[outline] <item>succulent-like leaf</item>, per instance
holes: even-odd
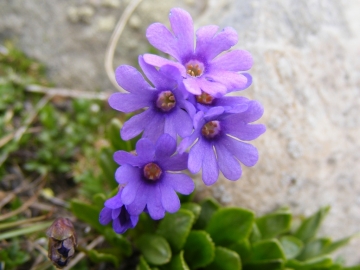
[[[251,261],[253,262],[257,262],[273,260],[283,260],[285,259],[285,255],[283,250],[282,249],[281,245],[277,239],[273,239],[269,240],[263,240],[253,244],[252,249],[252,254]]]
[[[166,214],[165,219],[161,220],[159,226],[157,230],[157,234],[163,236],[167,240],[171,247],[174,253],[178,253],[183,247],[189,234],[194,221],[194,214],[188,210],[180,209],[179,211],[173,214]]]
[[[296,256],[298,256],[302,250],[304,245],[302,241],[294,236],[286,235],[287,236],[283,236],[279,239],[286,257],[288,259],[287,260],[296,258]]]
[[[234,251],[238,254],[241,259],[242,263],[245,264],[251,260],[251,245],[248,239],[245,239],[245,240],[235,243],[229,246],[228,248]]]
[[[190,270],[190,269],[186,263],[184,257],[184,251],[181,251],[181,252],[173,256],[170,262],[162,267],[162,269],[180,270]]]
[[[220,208],[220,206],[215,200],[211,198],[206,198],[208,199],[204,199],[200,204],[201,208],[201,211],[199,217],[196,222],[194,226],[194,229],[204,229],[214,213]]]
[[[214,213],[209,222],[205,230],[210,234],[215,244],[225,246],[241,241],[248,237],[251,231],[254,221],[254,213],[250,211],[241,208],[233,207],[226,207],[228,208],[223,208]]]
[[[291,223],[292,215],[288,208],[281,208],[276,211],[262,216],[256,219],[256,223],[259,230],[263,239],[269,239],[277,236],[288,231],[289,231]]]
[[[286,267],[291,268],[302,270],[322,269],[327,269],[332,266],[333,262],[331,258],[326,256],[321,256],[323,257],[319,257],[309,260],[302,262],[294,259],[286,261]]]
[[[87,223],[95,229],[100,233],[104,231],[105,227],[100,224],[99,221],[99,214],[100,210],[99,208],[92,205],[90,205],[81,201],[77,200],[73,199],[75,200],[72,200],[70,205],[71,211],[77,218]]]
[[[162,265],[167,263],[170,261],[172,253],[171,254],[171,249],[168,243],[164,237],[157,235],[147,234],[143,234],[135,243],[137,247],[141,252],[147,262],[154,265]]]
[[[240,270],[242,269],[239,255],[235,252],[229,249],[222,247],[216,247],[215,250],[215,257],[211,264],[205,267],[205,270]]]
[[[253,262],[249,264],[244,265],[243,268],[245,270],[281,270],[283,269],[284,261],[280,259],[278,260],[272,260],[257,262]],[[293,270],[292,268],[291,270]]]
[[[318,239],[315,239],[310,241],[306,243],[301,253],[296,259],[301,261],[305,261],[315,257],[317,257],[321,255],[325,249],[325,248],[331,244],[331,239],[329,238],[322,238]]]
[[[151,270],[150,266],[148,264],[142,255],[141,257],[140,255],[138,266],[137,264],[136,270]]]
[[[105,237],[105,239],[115,247],[118,249],[120,249],[121,253],[125,255],[126,256],[130,256],[132,253],[132,248],[131,244],[123,235],[115,233],[113,229],[108,227],[106,227],[103,234]]]
[[[92,262],[97,263],[105,262],[109,262],[113,264],[115,267],[119,267],[120,262],[118,257],[112,254],[106,253],[101,253],[93,249],[89,250],[87,250],[86,253]]]
[[[191,231],[188,237],[184,247],[184,256],[185,260],[191,269],[196,269],[202,267],[204,267],[212,262],[214,258],[215,250],[215,246],[210,236],[207,232],[199,230],[200,231]]]
[[[194,222],[196,222],[199,217],[201,210],[201,206],[199,204],[191,202],[185,202],[187,203],[182,203],[181,208],[181,209],[185,209],[191,211],[194,215],[195,219]]]
[[[330,208],[329,206],[321,208],[318,212],[317,212],[311,216],[305,219],[295,233],[294,236],[298,238],[304,242],[305,243],[309,241],[314,238],[323,220],[328,212],[329,212]]]

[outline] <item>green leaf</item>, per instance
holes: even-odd
[[[352,238],[357,237],[360,235],[358,234],[354,234],[354,235],[347,237],[331,243],[325,247],[324,248],[321,253],[322,255],[326,255],[331,253],[340,248],[348,244]]]
[[[210,236],[207,232],[203,231],[191,231],[188,237],[184,247],[184,256],[185,260],[191,269],[196,269],[202,267],[204,267],[212,262],[214,258],[215,250],[215,246]]]
[[[279,260],[271,260],[258,262],[254,262],[249,264],[244,265],[243,268],[245,270],[282,270],[283,268],[283,264],[284,264],[283,260]]]
[[[117,118],[113,118],[108,126],[106,130],[105,137],[109,140],[113,150],[118,150],[133,151],[132,146],[130,141],[123,141],[120,135],[120,131],[123,125],[121,121]]]
[[[33,225],[22,228],[4,232],[0,234],[0,240],[8,239],[23,235],[24,235],[39,231],[44,231],[53,223],[51,222],[45,222],[41,223],[33,224]]]
[[[360,265],[355,265],[357,266],[344,267],[343,270],[360,270]]]
[[[215,200],[211,198],[206,198],[208,199],[204,199],[200,204],[201,208],[201,211],[199,217],[196,222],[194,226],[194,229],[204,229],[214,213],[220,208],[220,206]]]
[[[169,245],[165,238],[158,235],[144,234],[135,242],[137,247],[141,252],[148,263],[155,265],[162,265],[167,263],[170,261],[172,253]]]
[[[231,207],[226,207],[228,208],[223,208],[214,213],[207,226],[206,230],[211,236],[215,244],[220,245],[226,246],[243,240],[248,237],[251,231],[254,221],[254,213],[250,211],[241,208]]]
[[[252,247],[252,256],[251,261],[253,262],[257,262],[273,260],[284,260],[285,256],[283,251],[281,247],[281,245],[277,239],[272,239],[270,240],[263,240],[255,243]]]
[[[289,268],[293,268],[297,270],[310,270],[314,269],[330,267],[333,263],[332,259],[329,257],[318,257],[313,259],[302,262],[299,261],[294,259],[290,260],[287,261],[285,266]]]
[[[70,208],[72,213],[79,219],[87,223],[99,232],[103,232],[106,226],[102,226],[99,222],[99,215],[100,209],[94,206],[90,205],[78,200],[75,199],[71,201]]]
[[[181,209],[185,209],[190,211],[194,214],[195,220],[196,221],[199,217],[201,210],[201,206],[199,204],[191,202],[185,202],[187,203],[182,203],[181,205]]]
[[[204,268],[206,269],[204,270],[241,270],[241,263],[239,255],[235,252],[229,249],[222,247],[216,247],[215,250],[215,257],[212,263]]]
[[[305,244],[305,245],[301,253],[296,259],[303,261],[316,257],[321,255],[323,250],[332,243],[330,238],[319,238],[321,239],[316,239],[312,240]]]
[[[272,238],[278,236],[278,235],[286,232],[289,231],[291,223],[292,216],[291,213],[288,208],[281,208],[281,209],[263,216],[256,219],[256,223],[259,230],[262,236],[262,239],[267,239]]]
[[[130,256],[132,253],[132,248],[131,244],[123,235],[115,233],[112,228],[106,227],[103,234],[106,240],[114,246],[119,249],[120,249],[121,253],[125,255],[126,256]]]
[[[105,262],[109,262],[113,264],[115,267],[119,267],[120,262],[118,258],[115,255],[107,253],[101,253],[93,249],[89,250],[87,250],[86,253],[92,262],[97,263]]]
[[[184,257],[184,251],[181,251],[181,252],[173,256],[170,262],[162,267],[162,269],[181,270],[190,270],[190,269],[186,263]]]
[[[229,246],[228,248],[236,252],[240,257],[243,264],[244,264],[248,263],[251,259],[251,247],[250,243],[248,239],[245,239],[245,240],[235,243]]]
[[[304,242],[305,243],[314,238],[323,220],[328,212],[329,212],[330,208],[329,206],[321,208],[318,212],[317,212],[311,216],[305,219],[295,233],[294,236],[298,238]]]
[[[139,260],[139,264],[137,265],[136,270],[151,270],[151,269],[147,263],[143,256],[140,256]]]
[[[106,198],[105,194],[101,193],[98,193],[93,196],[93,204],[97,207],[101,209],[104,205],[104,201],[105,202],[107,198]]]
[[[296,258],[296,256],[298,256],[302,250],[304,245],[302,241],[299,239],[293,236],[287,235],[288,236],[283,236],[280,238],[280,242],[284,251],[287,260]]]
[[[173,214],[166,214],[165,219],[161,220],[159,226],[156,233],[162,236],[169,242],[173,252],[176,253],[180,251],[183,247],[185,243],[191,228],[194,221],[194,217],[193,213],[188,210],[180,209],[179,211]]]
[[[262,238],[261,232],[260,231],[256,223],[254,221],[252,228],[251,235],[250,233],[249,239],[251,243],[254,243],[261,240]]]

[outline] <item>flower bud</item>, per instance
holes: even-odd
[[[60,217],[55,220],[51,226],[47,230],[46,234],[49,238],[48,251],[48,257],[53,263],[56,267],[61,268],[65,267],[69,261],[75,254],[75,249],[77,245],[77,240],[75,231],[73,226],[70,220],[66,218],[62,218]]]

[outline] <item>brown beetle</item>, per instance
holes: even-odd
[[[73,225],[69,219],[60,217],[56,219],[46,232],[46,234],[49,238],[48,251],[48,256],[55,266],[59,268],[62,268],[66,266],[71,258],[75,255],[75,249],[77,245],[77,239],[75,231]]]

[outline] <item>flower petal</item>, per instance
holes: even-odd
[[[178,44],[177,40],[173,35],[166,27],[166,26],[160,23],[153,23],[148,27],[146,32],[146,36],[150,44],[152,45],[159,50],[164,52],[172,56],[178,60],[180,62],[180,58],[178,52]]]
[[[198,53],[203,55],[209,60],[213,59],[215,57],[220,54],[220,53],[228,50],[237,43],[238,39],[238,37],[237,33],[234,29],[230,27],[227,27],[217,34],[211,39],[208,42],[207,46],[203,45],[203,47],[202,52],[199,51]]]
[[[106,225],[112,221],[112,209],[110,209],[106,207],[104,207],[101,211],[99,215],[99,220],[100,224],[105,225]]]
[[[147,77],[153,84],[157,89],[164,88],[170,89],[174,89],[177,85],[176,80],[180,78],[182,76],[181,75],[179,71],[176,67],[167,65],[162,67],[161,72],[154,67],[154,66],[149,64],[144,61],[143,56],[139,56],[139,57],[138,61],[140,66]],[[166,76],[164,74],[165,72]]]
[[[198,172],[201,169],[205,153],[206,143],[204,140],[200,139],[199,139],[190,150],[189,155],[188,164],[188,168],[190,172],[194,174]]]
[[[241,167],[238,161],[234,158],[232,153],[231,153],[220,143],[219,143],[215,145],[215,146],[218,159],[217,158],[218,162],[219,168],[223,174],[225,178],[226,178],[233,181],[237,180],[241,177],[242,171]]]
[[[189,77],[185,79],[184,79],[183,83],[187,91],[195,95],[200,95],[201,93],[201,89],[199,85],[198,86],[198,82],[199,80],[197,78]]]
[[[119,215],[121,211],[121,206],[120,208],[112,209],[112,218],[113,220],[117,218]]]
[[[128,140],[133,138],[140,134],[151,121],[153,120],[154,116],[152,109],[148,109],[143,112],[130,118],[129,120],[125,122],[122,129],[121,130],[121,136],[123,140]]]
[[[122,207],[123,205],[123,204],[121,200],[121,193],[122,193],[121,191],[117,193],[114,197],[110,198],[107,200],[106,200],[104,205],[108,208],[112,209],[116,209]]]
[[[160,136],[156,143],[155,148],[155,155],[156,157],[161,159],[164,158],[169,158],[176,150],[176,140],[169,135],[167,134],[162,134],[164,135]]]
[[[160,186],[161,194],[161,201],[163,208],[167,211],[171,213],[174,213],[178,211],[180,207],[180,201],[177,194],[176,193],[173,188],[172,188],[165,183],[163,181]]]
[[[143,57],[144,61],[149,64],[157,67],[161,67],[166,65],[170,65],[176,67],[180,72],[183,77],[186,77],[186,71],[185,67],[181,64],[164,58],[156,55],[150,54],[144,54]]]
[[[130,215],[139,215],[144,211],[146,204],[148,200],[149,190],[148,185],[142,183],[142,185],[140,185],[137,191],[135,200],[129,205],[126,206],[127,210],[128,211]]]
[[[244,122],[241,121],[241,118],[237,117],[229,117],[223,120],[224,125],[225,123],[224,128],[226,129],[226,133],[237,138],[241,140],[248,141],[249,141],[253,140],[257,138],[266,131],[266,129],[265,125],[261,124],[248,124]],[[232,121],[228,121],[227,122],[228,118],[234,120]]]
[[[226,94],[228,90],[227,85],[222,83],[223,82],[210,81],[204,78],[202,78],[197,81],[198,85],[201,89],[203,91],[209,94],[214,97],[221,97]],[[229,83],[227,82],[226,82],[227,84]]]
[[[130,181],[135,181],[132,179],[139,179],[140,175],[139,168],[134,167],[127,164],[124,164],[117,169],[115,173],[115,177],[116,181],[120,184],[126,184]]]
[[[247,77],[246,77],[240,73],[233,72],[231,71],[215,70],[211,70],[207,75],[207,77],[211,79],[212,81],[216,82],[225,86],[228,91],[232,91],[242,89],[246,86],[248,81]]]
[[[141,157],[148,162],[151,161],[153,161],[155,153],[155,144],[150,140],[146,138],[141,138],[136,144],[136,152],[139,157]]]
[[[118,67],[115,71],[115,77],[118,84],[127,91],[133,93],[141,94],[145,91],[152,89],[152,88],[146,81],[140,72],[135,68],[131,66],[125,65],[123,65]]]
[[[121,201],[122,199],[123,204],[127,205],[132,203],[135,199],[136,196],[138,192],[139,187],[140,187],[143,185],[142,180],[137,177],[133,178],[130,178],[130,180],[124,188],[121,197]]]
[[[195,54],[198,55],[204,55],[204,53],[206,53],[207,48],[212,39],[217,32],[219,28],[219,26],[213,25],[209,25],[199,28],[196,32],[196,45]]]
[[[178,43],[178,47],[177,51],[179,56],[182,58],[188,56],[194,52],[194,35],[193,22],[191,17],[189,13],[182,9],[178,8],[174,8],[170,10],[169,16],[170,24]]]
[[[179,171],[187,169],[188,155],[188,153],[181,153],[183,154],[178,154],[171,157],[167,157],[162,159],[161,161],[161,165],[164,170],[171,171]]]
[[[217,70],[222,70],[238,72],[239,71],[244,71],[248,70],[252,67],[253,63],[253,59],[251,55],[248,51],[242,50],[234,50],[229,52],[228,52],[218,57],[211,61],[211,67]]]
[[[152,111],[153,111],[152,115],[152,119],[149,119],[149,121],[145,127],[144,129],[143,138],[147,138],[154,142],[156,142],[159,137],[163,134],[164,134],[165,126],[165,114],[155,113],[153,109]]]
[[[163,133],[170,135],[173,139],[177,139],[176,124],[177,124],[173,119],[172,115],[167,115],[163,118],[165,118]]]
[[[214,151],[213,146],[209,143],[208,142],[204,148],[204,157],[202,163],[202,178],[203,182],[207,185],[211,185],[215,183],[217,181],[219,174],[219,170],[218,165]]]
[[[220,106],[224,107],[225,111],[228,113],[238,113],[246,111],[248,108],[248,104],[249,100],[247,98],[238,96],[224,96],[224,97],[216,99],[215,98],[214,106]]]
[[[188,136],[192,133],[193,129],[192,119],[191,118],[188,113],[183,110],[179,109],[178,109],[171,115],[171,119],[174,123],[174,126],[177,134],[179,134],[179,136],[183,138]]]
[[[150,90],[147,94],[144,90],[140,97],[138,94],[135,94],[115,93],[111,95],[108,101],[109,105],[114,109],[123,112],[127,113],[131,112],[147,107],[151,106],[151,101],[153,93],[152,94]]]
[[[142,157],[140,157],[131,153],[121,150],[114,152],[113,158],[116,163],[120,165],[124,164],[128,164],[134,166],[139,166],[143,165],[143,161]]]
[[[237,114],[242,120],[248,123],[249,123],[253,122],[257,120],[263,115],[264,109],[262,105],[258,101],[254,100],[253,100],[249,102],[249,107],[246,111],[239,114]]]
[[[161,185],[157,184],[151,186],[151,191],[149,192],[149,196],[147,202],[147,207],[149,214],[150,215],[152,219],[157,220],[162,219],[165,215],[165,210],[161,202],[161,193],[160,186]]]
[[[224,136],[223,140],[223,144],[240,162],[249,167],[253,166],[257,163],[258,159],[258,151],[253,145],[239,141],[227,136]]]
[[[194,191],[195,187],[193,180],[188,175],[180,173],[174,174],[176,173],[165,173],[163,179],[163,181],[167,183],[166,184],[170,186],[177,192],[184,195],[188,195],[190,194]]]

